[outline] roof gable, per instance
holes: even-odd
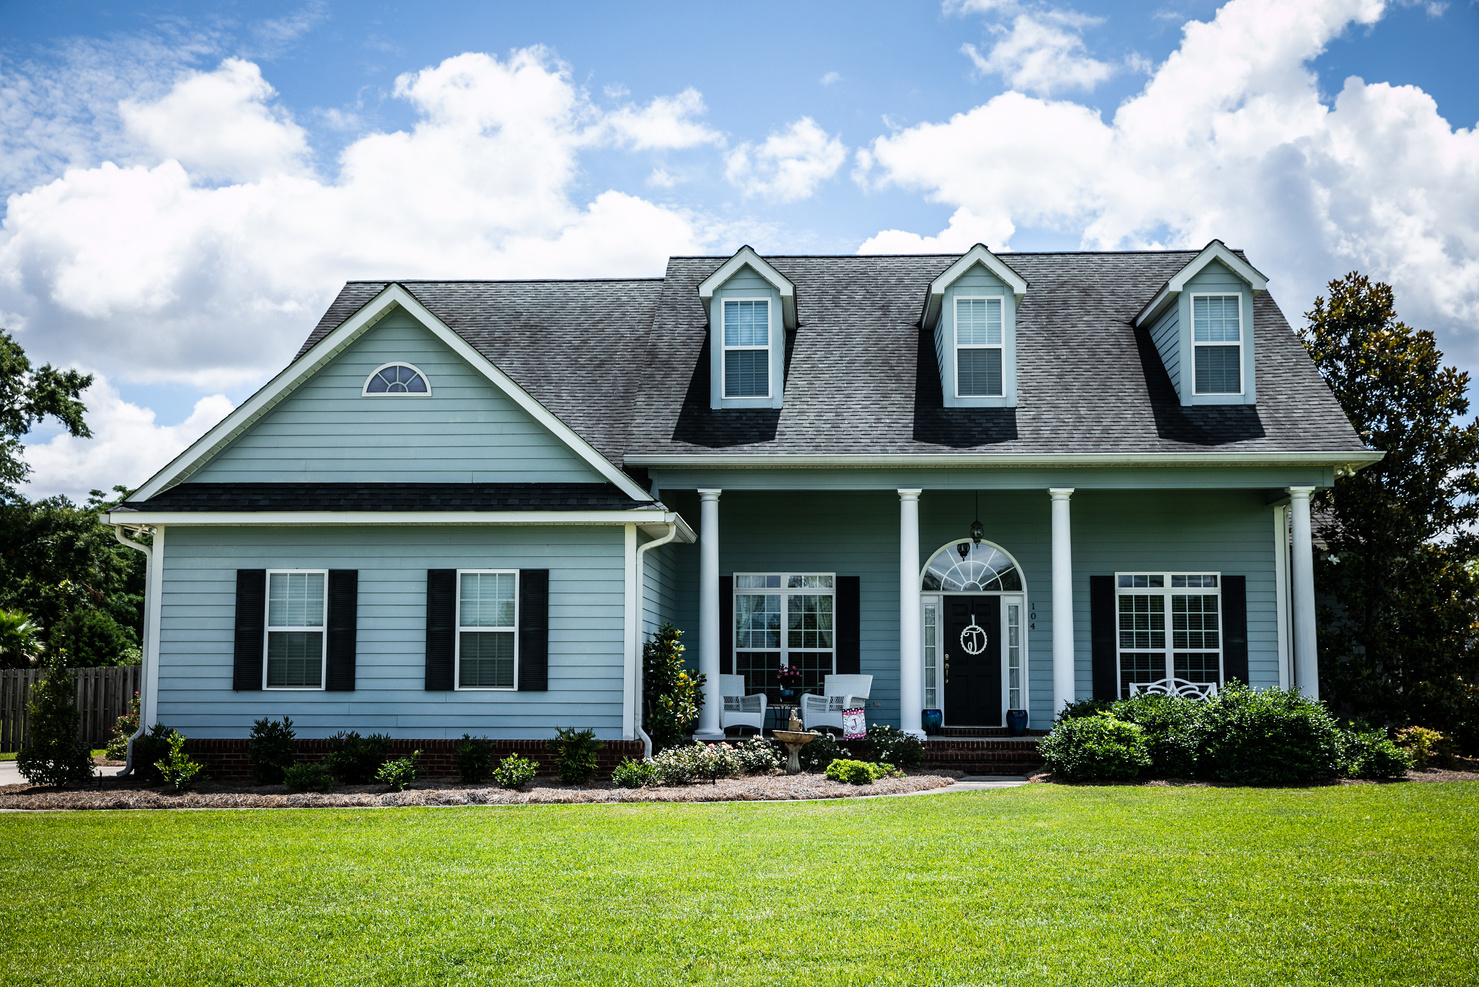
[[[778,291],[780,297],[784,329],[788,331],[796,329],[797,325],[796,301],[794,284],[746,244],[697,286],[699,298],[707,303],[713,296],[715,292],[744,268],[748,267]]]
[[[1027,291],[1028,283],[1019,274],[982,244],[977,243],[930,282],[922,322],[926,328],[933,328],[939,317],[945,292],[951,285],[979,263],[1009,287],[1016,299],[1020,301]]]
[[[1134,325],[1143,326],[1157,318],[1173,300],[1183,292],[1191,279],[1212,265],[1221,264],[1246,283],[1254,293],[1266,292],[1268,281],[1265,276],[1217,239],[1213,239],[1199,253],[1170,277],[1166,283],[1135,317]]]

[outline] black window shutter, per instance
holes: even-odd
[[[263,650],[265,623],[266,570],[262,569],[237,570],[233,687],[237,691],[260,691],[263,687]]]
[[[518,691],[548,691],[549,597],[549,569],[524,569],[519,572],[519,618]]]
[[[1222,576],[1223,633],[1223,667],[1225,679],[1229,681],[1236,680],[1247,684],[1249,675],[1246,588],[1246,576]]]
[[[1116,699],[1119,695],[1117,668],[1117,620],[1114,578],[1107,575],[1090,575],[1090,597],[1092,681],[1094,699]]]
[[[734,610],[733,591],[734,581],[732,576],[721,576],[719,580],[720,668],[721,674],[734,674]]]
[[[836,581],[835,620],[836,674],[859,674],[861,670],[860,659],[860,576],[838,576]]]
[[[425,684],[426,691],[448,691],[454,689],[455,622],[456,594],[456,569],[433,569],[427,571]]]
[[[327,672],[325,686],[326,691],[355,691],[357,628],[357,570],[330,570],[328,576],[327,650]]]

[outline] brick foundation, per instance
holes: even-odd
[[[247,781],[252,778],[248,739],[208,739],[190,738],[188,747],[191,757],[205,765],[214,781]],[[411,740],[397,739],[390,742],[387,759],[403,757],[417,750],[421,751],[418,761],[424,775],[430,777],[457,777],[453,757],[458,739],[431,739]],[[519,754],[535,762],[540,774],[552,775],[556,773],[554,757],[545,740],[491,740],[497,761],[511,754]],[[597,776],[607,775],[626,757],[641,758],[643,744],[639,741],[606,741],[597,755]],[[296,759],[300,762],[319,762],[329,753],[329,741],[325,739],[299,739],[294,741]]]

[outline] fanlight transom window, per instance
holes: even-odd
[[[389,364],[378,369],[369,376],[362,392],[367,395],[429,395],[430,389],[426,377],[415,367],[405,364]]]
[[[964,541],[946,546],[931,558],[923,574],[922,589],[926,591],[959,592],[1010,592],[1023,590],[1023,582],[1019,569],[1005,553],[988,543]],[[959,550],[962,544],[969,549],[963,556]]]

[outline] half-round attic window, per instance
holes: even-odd
[[[428,396],[430,392],[429,384],[423,373],[409,364],[393,363],[382,366],[372,373],[366,381],[362,393],[367,396],[390,396],[409,395]]]

